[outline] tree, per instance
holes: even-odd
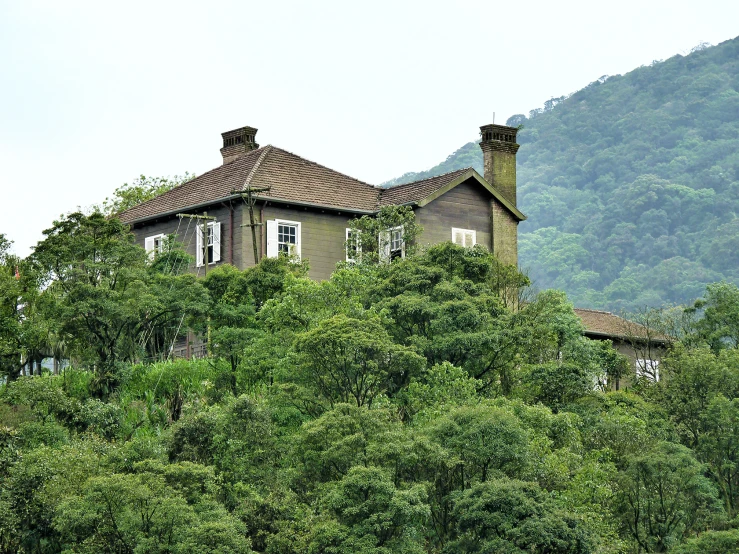
[[[671,549],[670,552],[676,554],[692,554],[725,553],[739,551],[739,530],[733,529],[724,531],[707,531],[699,535],[701,536],[691,538]]]
[[[696,447],[704,430],[705,417],[709,405],[715,397],[720,394],[728,398],[734,398],[739,392],[739,359],[734,351],[723,352],[718,357],[706,347],[691,350],[679,347],[663,360],[667,375],[664,397],[668,409],[684,444],[692,448]]]
[[[332,552],[344,554],[388,554],[397,552],[422,554],[424,550],[423,525],[428,516],[424,487],[419,485],[403,490],[397,490],[388,473],[377,467],[354,466],[345,477],[333,486],[323,500],[327,511],[334,518],[314,529],[309,551],[320,552]]]
[[[112,197],[106,198],[102,205],[102,211],[107,215],[114,215],[124,211],[166,192],[171,189],[195,178],[197,175],[186,173],[181,176],[176,175],[172,177],[148,177],[141,175],[135,179],[131,184],[126,183],[115,190]]]
[[[40,290],[39,274],[30,262],[11,254],[9,248],[12,243],[0,233],[0,377],[15,380],[26,365],[29,374],[34,374],[34,366],[37,373],[40,373],[42,359],[48,355],[58,353],[54,348],[53,339],[56,328],[55,322],[47,319],[40,308],[45,296]]]
[[[455,522],[455,536],[444,548],[445,553],[482,553],[503,552],[513,554],[523,554],[529,552],[560,554],[584,554],[595,552],[596,540],[577,516],[558,507],[546,498],[545,494],[536,484],[515,480],[498,479],[478,484],[456,495],[454,501],[453,517]]]
[[[191,506],[181,494],[167,484],[163,476],[148,472],[134,475],[115,474],[89,479],[80,496],[69,498],[59,506],[53,524],[60,534],[64,545],[82,553],[111,552],[130,554],[137,552],[213,552],[213,547],[218,547],[220,552],[231,554],[249,554],[251,550],[238,525],[222,506],[206,501]]]
[[[739,287],[733,284],[722,282],[708,285],[704,297],[696,301],[692,309],[703,315],[697,321],[695,325],[698,336],[706,342],[714,352],[726,348],[739,348]]]
[[[214,356],[227,360],[231,368],[231,391],[236,393],[236,373],[249,345],[262,335],[257,327],[255,318],[256,308],[245,273],[228,264],[217,268],[209,273],[202,283],[209,293],[210,303],[208,310],[208,319],[195,327],[202,334],[209,334],[209,349]]]
[[[698,441],[697,452],[701,460],[706,463],[724,501],[724,507],[729,519],[733,519],[739,510],[739,397],[730,400],[718,394],[709,404],[704,415],[703,431]]]
[[[722,510],[715,487],[704,475],[704,467],[696,460],[691,451],[682,445],[662,441],[650,451],[631,459],[627,468],[619,474],[615,510],[626,532],[638,547],[647,552],[664,552],[693,533],[706,528],[712,516],[720,514]]]
[[[22,295],[21,284],[14,274],[19,260],[8,252],[12,243],[0,233],[0,375],[12,379],[16,378],[20,372],[22,354],[21,339],[22,313],[21,315]]]
[[[164,283],[165,276],[153,277],[147,271],[147,257],[145,251],[133,242],[133,235],[117,219],[107,218],[99,211],[87,216],[77,211],[56,222],[53,227],[44,231],[46,238],[37,245],[33,257],[34,263],[45,279],[50,297],[46,307],[46,316],[59,322],[61,331],[70,338],[69,350],[78,360],[95,369],[96,379],[94,385],[96,394],[107,395],[117,385],[119,362],[133,361],[140,355],[153,327],[182,319],[184,312],[202,310],[205,294],[191,275],[169,276],[169,282]]]
[[[453,410],[449,415],[438,420],[432,430],[433,435],[443,447],[453,453],[459,464],[459,474],[462,479],[458,487],[464,489],[477,481],[484,481],[502,474],[512,477],[521,477],[529,463],[529,448],[530,436],[517,417],[506,409],[485,404],[474,406],[462,406]]]
[[[424,367],[424,360],[410,349],[393,343],[377,317],[367,317],[361,320],[341,315],[337,315],[321,322],[317,327],[298,336],[295,347],[300,358],[297,376],[297,381],[333,407],[337,403],[352,403],[358,406],[370,406],[381,393],[394,394]]]

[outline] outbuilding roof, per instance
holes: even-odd
[[[585,329],[585,335],[588,336],[626,340],[634,339],[643,340],[648,340],[660,343],[668,342],[668,338],[639,324],[616,315],[610,312],[579,308],[575,308],[574,312],[581,320]]]

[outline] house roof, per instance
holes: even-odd
[[[382,190],[380,201],[381,205],[404,204],[416,204],[422,207],[468,179],[473,179],[486,189],[520,221],[526,219],[526,216],[504,197],[480,175],[472,168],[466,168],[433,177]]]
[[[375,213],[381,206],[395,204],[413,204],[422,206],[469,178],[475,179],[495,197],[521,221],[525,216],[506,200],[473,169],[469,168],[387,189],[381,189],[271,145],[250,151],[237,159],[205,173],[156,197],[122,212],[117,216],[125,223],[133,223],[207,205],[222,200],[235,197],[233,191],[246,190],[247,186],[270,187],[269,192],[254,195],[260,198],[277,201],[311,205],[360,213]]]
[[[580,318],[585,328],[585,334],[598,337],[621,339],[649,339],[655,342],[667,342],[667,338],[653,331],[650,333],[647,328],[637,323],[633,322],[609,312],[579,308],[575,308],[574,311]]]

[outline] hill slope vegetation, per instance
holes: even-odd
[[[688,302],[699,295],[707,283],[718,280],[739,281],[739,43],[739,37],[713,47],[698,46],[687,56],[680,55],[636,69],[625,75],[604,76],[569,97],[552,98],[540,109],[509,118],[508,125],[523,125],[518,156],[518,201],[528,220],[521,225],[520,261],[540,288],[563,288],[577,305],[631,310],[646,305]],[[407,174],[384,185],[391,186],[469,166],[482,172],[482,155],[476,143],[470,142],[429,171]]]

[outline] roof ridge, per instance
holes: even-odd
[[[127,212],[131,210],[137,209],[163,197],[167,196],[171,196],[174,192],[179,190],[194,181],[199,180],[212,173],[217,171],[227,165],[234,163],[244,158],[243,157],[232,161],[228,164],[224,164],[217,166],[178,185],[170,189],[147,200],[118,213],[116,216],[119,217]],[[253,150],[252,152],[257,152],[265,147]]]
[[[263,151],[248,174],[243,186],[242,187],[242,191],[249,187],[254,176],[264,160],[272,149],[272,145],[266,145],[263,149]]]
[[[413,181],[407,183],[403,183],[392,187],[380,187],[382,191],[396,189],[404,186],[409,185],[420,183],[434,179],[450,175],[450,174],[474,170],[473,166],[468,166],[468,167],[450,171],[430,177]]]
[[[594,313],[598,313],[612,315],[616,315],[611,312],[601,310],[597,310],[584,308],[579,308],[575,307],[574,310],[583,311]]]
[[[355,181],[373,188],[377,188],[376,186],[334,169],[314,161],[308,159],[279,147],[270,145],[268,145],[272,148],[280,151],[295,157],[306,162],[319,166],[332,172]]]

